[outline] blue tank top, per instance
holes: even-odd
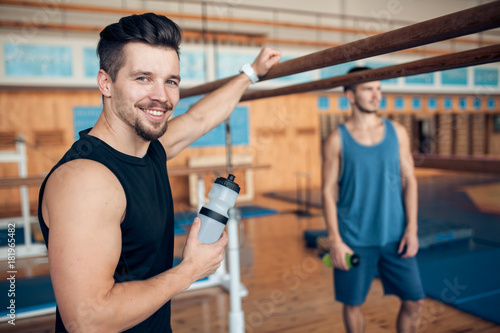
[[[337,203],[339,231],[344,242],[349,245],[356,246],[382,246],[388,243],[400,241],[405,229],[406,223],[402,191],[399,151],[399,144],[393,124],[388,120],[382,118],[384,129],[384,137],[378,144],[368,146],[363,145],[354,140],[344,124],[339,125],[339,131],[341,139],[341,157],[339,181],[339,198]]]
[[[88,135],[88,129],[79,133],[80,137],[51,171],[41,186],[39,197],[38,215],[40,226],[48,249],[49,245],[49,231],[43,219],[41,212],[41,206],[46,182],[54,170],[65,163],[77,159],[89,159],[99,162],[113,172],[122,185],[127,201],[125,217],[120,226],[122,237],[122,247],[120,257],[114,275],[114,281],[119,282],[148,279],[171,268],[173,264],[174,234],[174,220],[173,203],[166,165],[167,161],[165,150],[158,140],[152,141],[146,155],[142,158],[126,155],[114,149],[98,138]],[[170,320],[171,308],[170,301],[143,322],[124,332],[171,332]],[[56,312],[56,332],[66,332],[71,328],[64,327],[57,307]]]

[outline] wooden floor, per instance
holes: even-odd
[[[292,333],[317,332],[343,332],[341,305],[333,300],[332,271],[322,265],[314,250],[305,248],[302,236],[305,229],[324,228],[322,216],[299,219],[295,214],[280,214],[271,216],[244,220],[245,236],[241,251],[242,266],[241,270],[242,282],[250,293],[243,301],[246,332],[288,332]],[[227,293],[218,287],[213,287],[196,291],[185,292],[174,298],[172,305],[172,325],[175,333],[194,332],[212,333],[228,331],[229,298]],[[500,332],[500,326],[455,309],[445,304],[428,299],[425,306],[421,332],[476,332],[489,333]],[[398,299],[391,296],[384,296],[380,282],[375,279],[363,309],[366,317],[366,332],[395,332],[395,319],[399,305]],[[28,332],[32,333],[53,332],[54,315],[16,320],[16,327],[0,322],[0,332]],[[46,274],[48,269],[47,262],[41,259],[18,260],[18,277]],[[284,211],[294,210],[296,206],[267,198],[260,198],[254,203]],[[5,265],[1,262],[0,278],[4,279]],[[178,247],[182,247],[180,237]]]

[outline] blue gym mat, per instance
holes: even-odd
[[[2,291],[0,294],[0,318],[6,318],[10,310],[6,308],[10,305],[11,298],[15,300],[15,310],[16,316],[25,313],[50,308],[56,306],[55,297],[49,275],[28,278],[16,279],[14,284],[15,294],[9,297],[9,291],[11,288],[11,284],[8,280],[0,282],[0,290]]]
[[[459,309],[500,325],[500,248],[483,248],[483,249],[431,259],[419,260],[420,272],[424,289],[428,296],[446,304],[453,306]]]
[[[24,244],[25,240],[24,231],[24,227],[16,227],[15,231],[15,235],[16,245]],[[8,241],[9,237],[8,236],[8,229],[0,229],[0,247],[8,246],[9,245]],[[34,244],[35,240],[32,236],[32,241]]]

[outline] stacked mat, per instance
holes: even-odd
[[[56,303],[52,285],[50,280],[50,276],[46,275],[42,276],[29,278],[16,279],[12,286],[9,280],[0,282],[0,311],[0,322],[9,320],[8,316],[11,311],[10,306],[14,312],[16,319],[37,315],[55,312]],[[14,305],[11,307],[11,300],[14,300]],[[13,288],[13,294],[8,292]]]
[[[455,254],[451,256],[425,260],[419,262],[420,272],[424,289],[427,295],[432,298],[461,310],[498,324],[500,323],[500,248],[487,248],[460,254]]]

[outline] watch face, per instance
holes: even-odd
[[[240,72],[242,72],[248,76],[252,83],[256,83],[259,79],[255,72],[251,66],[251,65],[247,63],[248,64],[243,65],[241,68]]]

